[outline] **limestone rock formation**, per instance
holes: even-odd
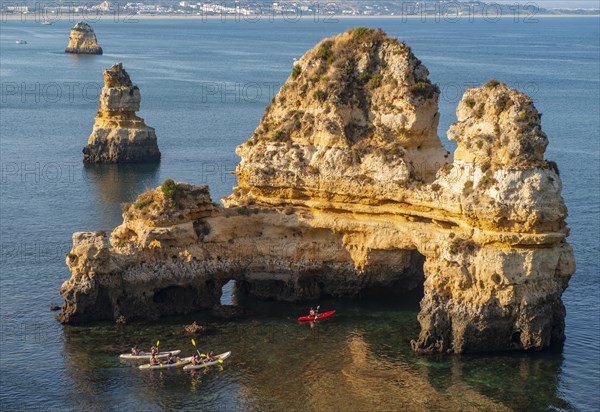
[[[428,71],[412,53],[409,47],[377,30],[356,29],[332,39],[325,39],[295,63],[292,74],[266,112],[252,138],[238,148],[237,153],[242,159],[238,171],[240,186],[259,186],[265,180],[283,187],[294,187],[309,192],[317,189],[326,192],[335,192],[340,184],[349,186],[344,190],[355,192],[366,183],[375,189],[373,193],[365,193],[366,198],[378,192],[389,198],[399,185],[411,181],[432,182],[439,166],[452,161],[437,136],[439,90],[428,78]],[[276,179],[269,178],[269,172],[276,170]],[[287,172],[302,169],[302,176]]]
[[[69,38],[69,42],[67,48],[65,49],[65,53],[80,54],[92,54],[101,55],[103,52],[102,48],[98,45],[95,33],[89,24],[82,22],[78,22],[71,30]]]
[[[560,298],[574,269],[573,251],[567,242],[566,209],[561,194],[561,182],[555,163],[543,159],[548,137],[541,131],[540,116],[529,97],[495,81],[467,90],[457,109],[458,121],[450,128],[449,137],[459,143],[454,158],[444,150],[436,134],[438,89],[427,79],[427,71],[406,46],[378,30],[355,29],[320,43],[295,64],[292,74],[264,116],[253,137],[239,147],[238,186],[224,201],[225,208],[212,203],[207,189],[168,181],[124,207],[124,221],[110,236],[111,247],[102,232],[76,233],[67,262],[73,276],[60,289],[65,300],[60,319],[64,322],[83,322],[94,319],[149,318],[213,307],[218,304],[223,283],[235,278],[238,290],[256,297],[286,300],[316,299],[321,296],[352,297],[377,293],[400,293],[424,287],[420,316],[421,332],[412,345],[417,352],[468,352],[539,349],[564,339],[564,307]]]
[[[160,153],[154,128],[146,125],[143,119],[137,116],[135,112],[139,111],[141,99],[139,88],[131,82],[129,75],[123,68],[122,63],[117,63],[108,69],[104,70],[104,85],[100,97],[100,107],[95,119],[95,123],[87,145],[83,150],[85,163],[127,163],[156,162],[160,160]]]

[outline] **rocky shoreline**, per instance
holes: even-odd
[[[466,91],[457,109],[458,120],[447,133],[459,146],[453,155],[445,151],[437,135],[439,90],[428,78],[429,73],[408,46],[378,30],[358,28],[323,41],[294,64],[291,76],[267,109],[253,136],[236,150],[241,159],[236,171],[239,185],[223,201],[225,207],[213,203],[207,188],[168,180],[123,207],[123,223],[108,236],[102,232],[81,232],[73,235],[73,248],[66,259],[72,276],[60,288],[65,301],[59,319],[66,324],[105,319],[148,319],[212,308],[219,303],[222,285],[233,278],[250,296],[291,301],[316,299],[322,296],[355,297],[372,290],[408,291],[424,286],[420,315],[421,333],[412,343],[414,351],[453,353],[540,349],[564,339],[564,307],[560,298],[575,268],[573,252],[567,241],[566,208],[560,193],[562,188],[557,166],[543,157],[548,141],[541,127],[541,117],[529,97],[496,81]]]

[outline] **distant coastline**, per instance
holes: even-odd
[[[291,17],[287,19],[281,15],[255,15],[251,16],[239,15],[211,15],[207,16],[193,15],[173,15],[169,14],[151,15],[129,15],[125,14],[117,15],[106,14],[87,19],[78,15],[61,17],[57,19],[49,19],[52,23],[64,20],[75,23],[79,21],[83,21],[91,23],[102,20],[113,20],[117,22],[143,20],[216,20],[257,22],[263,20],[286,20],[292,21],[315,19],[313,15]],[[387,19],[425,19],[429,21],[445,21],[449,23],[460,21],[479,20],[486,18],[480,15],[472,16],[450,16],[442,17],[434,15],[410,15],[406,16],[378,15],[358,16],[338,15],[328,16],[319,14],[317,22],[331,22],[335,20],[343,20],[362,19],[366,20]],[[517,16],[511,15],[496,16],[487,18],[491,22],[501,19],[518,19],[520,23],[526,20],[532,23],[541,18],[600,18],[600,13],[596,14],[551,14],[527,15],[523,13]],[[18,21],[39,23],[43,20],[36,14],[17,15],[0,13],[0,21]]]

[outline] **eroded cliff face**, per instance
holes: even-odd
[[[139,88],[133,83],[120,62],[103,71],[104,77],[104,85],[100,97],[99,110],[95,118],[94,126],[87,145],[83,150],[85,163],[127,163],[156,162],[160,160],[160,153],[154,128],[147,126],[142,118],[138,117],[135,112],[139,111],[141,99]]]
[[[99,55],[103,54],[102,48],[98,45],[96,36],[91,26],[83,22],[78,22],[71,30],[69,38],[69,42],[67,48],[65,49],[65,53],[78,54],[95,54]]]
[[[574,269],[573,253],[567,242],[566,209],[560,195],[561,183],[555,163],[543,159],[548,137],[541,131],[540,116],[528,96],[497,82],[467,90],[457,109],[458,120],[447,134],[459,143],[453,159],[443,148],[436,133],[438,89],[427,80],[427,71],[406,46],[378,30],[356,29],[320,43],[297,62],[289,79],[266,112],[253,137],[236,150],[241,157],[237,170],[239,185],[224,201],[226,209],[212,203],[206,189],[168,181],[124,208],[124,223],[112,232],[109,246],[105,233],[75,233],[73,249],[67,260],[73,277],[60,288],[65,300],[61,321],[70,322],[103,319],[150,317],[185,312],[218,304],[221,284],[236,278],[246,292],[256,297],[289,300],[315,299],[323,295],[349,297],[377,291],[408,291],[424,284],[419,320],[423,329],[412,345],[417,352],[468,352],[543,348],[564,338],[564,308],[560,298]]]
[[[235,152],[242,158],[237,170],[240,187],[260,189],[264,182],[270,182],[272,189],[293,187],[300,193],[313,197],[339,192],[341,184],[346,192],[359,193],[367,187],[373,191],[363,193],[366,198],[392,198],[399,185],[414,181],[431,182],[440,166],[452,160],[437,136],[439,89],[428,80],[428,71],[412,53],[409,47],[377,30],[357,29],[331,39],[324,40],[295,63],[292,74],[267,110],[253,136]]]

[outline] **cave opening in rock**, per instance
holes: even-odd
[[[153,296],[153,302],[161,314],[172,315],[187,313],[193,310],[198,306],[198,294],[196,289],[192,287],[176,286],[170,286],[156,291]]]
[[[384,299],[399,302],[410,307],[418,306],[424,295],[424,269],[425,257],[415,249],[395,249],[393,250],[373,250],[368,253],[364,272],[360,273],[346,268],[334,268],[326,265],[321,269],[306,270],[299,274],[290,274],[282,273],[268,276],[258,273],[250,273],[238,280],[237,284],[231,288],[232,292],[227,291],[229,283],[223,287],[222,304],[230,293],[235,293],[234,298],[239,299],[251,298],[262,300],[295,301],[293,302],[312,301],[323,298],[360,299]]]
[[[366,274],[369,278],[367,284],[361,292],[360,296],[366,298],[391,298],[395,299],[400,298],[406,303],[411,305],[419,303],[424,295],[424,270],[425,256],[420,253],[415,249],[408,250],[398,250],[393,252],[387,251],[378,251],[370,254],[371,260],[375,262],[370,268]]]

